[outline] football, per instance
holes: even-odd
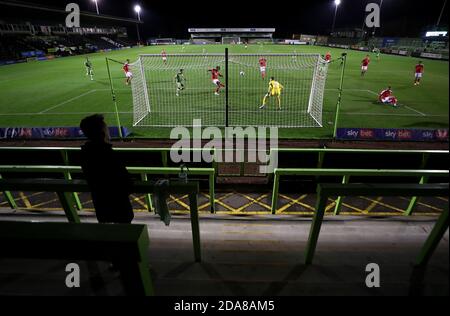
[[[245,74],[245,72],[244,71],[240,71],[240,76],[244,76]]]

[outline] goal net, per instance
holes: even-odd
[[[328,65],[319,54],[229,54],[227,62],[224,54],[199,54],[195,55],[169,55],[165,64],[160,55],[141,55],[136,63],[131,65],[133,76],[132,84],[133,104],[133,125],[144,127],[159,126],[163,127],[192,126],[194,119],[202,119],[202,126],[225,126],[227,116],[229,126],[317,127],[322,127],[322,112]],[[278,96],[271,96],[266,99],[266,106],[260,110],[268,90],[271,76],[284,87],[280,94],[281,110],[278,109]],[[218,78],[224,85],[228,80],[228,86],[220,89],[219,95],[214,94],[217,87],[213,84],[210,70],[219,66],[222,77]],[[267,59],[266,76],[263,80],[259,62],[261,58]],[[176,77],[183,68],[183,78],[181,90]]]
[[[222,44],[241,44],[241,38],[237,36],[233,36],[235,37],[222,37]]]

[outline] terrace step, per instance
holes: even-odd
[[[238,176],[235,177],[231,176],[227,176],[225,177],[218,177],[217,179],[217,183],[220,184],[237,184],[258,185],[267,185],[269,181],[267,177],[263,177],[259,176],[258,177],[252,176],[242,176],[244,177]]]

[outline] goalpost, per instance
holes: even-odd
[[[237,36],[233,36],[229,37],[222,37],[222,44],[241,44],[241,37]]]
[[[133,107],[133,126],[138,127],[147,127],[158,126],[163,127],[192,126],[194,119],[202,119],[202,126],[226,126],[228,117],[228,126],[256,126],[296,128],[307,127],[322,127],[322,113],[325,87],[328,69],[328,65],[319,54],[296,54],[289,54],[198,54],[168,55],[167,64],[163,62],[160,55],[142,55],[131,67],[134,77],[132,83]],[[281,110],[278,110],[278,101],[276,97],[269,97],[265,108],[260,109],[264,97],[268,91],[269,81],[273,76],[284,88],[281,94]],[[215,95],[216,86],[212,82],[210,70],[219,66],[222,76],[220,80],[228,85],[220,90],[220,95]],[[182,68],[184,76],[184,89],[178,91],[175,76]],[[266,79],[262,78],[259,61],[263,56],[267,61]]]

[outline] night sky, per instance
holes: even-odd
[[[334,12],[334,5],[333,0],[316,0],[280,1],[269,2],[265,1],[243,0],[213,1],[195,0],[191,1],[151,0],[138,0],[134,1],[118,0],[98,0],[100,13],[131,18],[136,16],[133,9],[135,4],[140,4],[143,9],[141,16],[145,24],[142,28],[144,33],[148,37],[171,37],[188,38],[187,28],[192,27],[275,27],[277,31],[275,37],[280,38],[289,37],[293,34],[326,34],[331,28]],[[382,28],[377,34],[388,36],[412,36],[417,37],[422,32],[435,25],[445,0],[414,1],[408,0],[384,0],[382,10]],[[377,2],[381,0],[342,0],[338,13],[336,24],[336,28],[351,27],[362,27],[365,15],[364,8],[368,2]],[[49,5],[63,9],[66,3],[75,2],[79,4],[82,10],[95,11],[95,4],[90,0],[58,0],[28,0],[27,2]],[[447,25],[448,15],[447,5],[441,25]]]

